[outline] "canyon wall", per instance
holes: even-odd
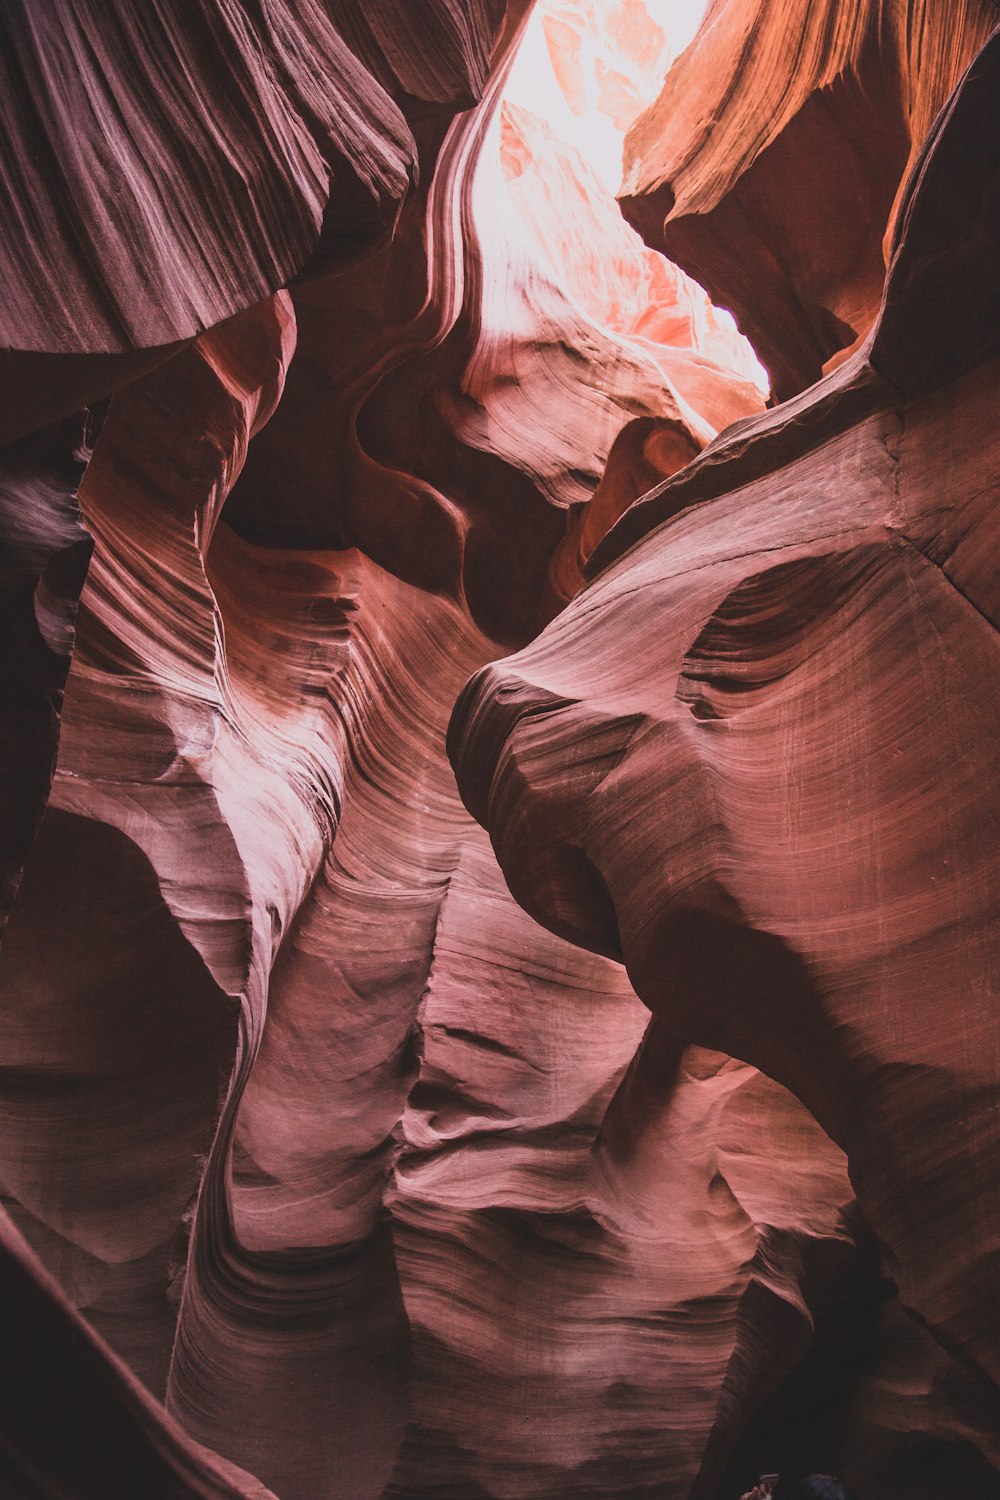
[[[992,564],[997,340],[996,8],[968,0],[943,29],[931,6],[846,0],[811,8],[716,0],[686,52],[654,0],[249,5],[22,0],[4,16],[2,581],[0,1186],[0,1478],[11,1499],[556,1500],[647,1495],[733,1499],[764,1469],[842,1468],[866,1496],[999,1494],[996,1167],[996,592]],[[610,173],[625,141],[624,219]]]

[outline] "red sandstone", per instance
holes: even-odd
[[[866,1499],[1000,1494],[997,959],[997,349],[998,44],[993,0],[936,9],[917,0],[714,0],[692,45],[673,58],[666,9],[641,0],[440,0],[423,3],[18,0],[4,18],[2,98],[0,728],[0,1184],[0,1492],[14,1500],[599,1500],[730,1500],[764,1470],[839,1468]],[[772,375],[769,411],[750,349],[719,309],[731,309]],[[620,213],[607,173],[626,132]],[[595,110],[591,147],[562,128]]]

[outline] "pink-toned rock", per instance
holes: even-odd
[[[1000,1330],[992,1313],[1000,1239],[995,1021],[986,998],[997,963],[995,658],[1000,605],[987,559],[995,549],[994,499],[997,452],[986,414],[996,401],[1000,306],[992,270],[991,188],[1000,154],[993,110],[1000,45],[995,38],[971,67],[917,162],[904,200],[879,319],[863,349],[806,397],[745,424],[633,509],[598,550],[596,580],[531,647],[475,678],[458,705],[450,735],[467,805],[486,823],[514,894],[550,929],[623,960],[665,1037],[725,1049],[789,1087],[846,1152],[861,1208],[883,1247],[901,1299],[957,1363],[975,1371],[991,1401],[1000,1369]],[[996,1460],[985,1409],[975,1441]]]
[[[895,215],[899,188],[934,119],[960,75],[998,22],[993,0],[960,0],[946,12],[921,0],[796,0],[790,5],[764,0],[714,0],[698,38],[669,72],[660,97],[633,126],[627,138],[622,210],[647,240],[689,271],[721,306],[730,308],[770,372],[774,393],[781,400],[812,384],[845,349],[864,337],[877,313],[884,274],[883,239]]]
[[[15,0],[3,16],[0,55],[0,226],[4,247],[0,255],[0,439],[7,442],[122,387],[199,332],[254,304],[296,275],[333,272],[388,235],[417,174],[417,140],[428,113],[444,121],[479,98],[488,76],[490,53],[505,12],[504,0],[479,0],[471,6],[428,0],[416,28],[405,6],[382,6],[377,16],[361,16],[352,4],[267,0],[250,15],[226,5],[157,0],[139,10],[129,3]]]
[[[300,326],[299,350],[281,406],[253,450],[228,512],[233,526],[250,540],[272,545],[361,547],[374,561],[411,583],[465,600],[477,625],[492,639],[514,644],[530,637],[554,609],[546,577],[554,551],[579,524],[574,509],[590,502],[615,438],[632,418],[659,419],[688,432],[692,451],[729,422],[761,407],[754,362],[741,338],[714,318],[703,292],[651,254],[621,220],[608,187],[577,151],[555,140],[542,118],[501,92],[524,22],[501,33],[496,72],[479,109],[444,129],[429,124],[421,136],[422,194],[407,201],[393,243],[337,277],[293,290]],[[599,240],[606,252],[596,257],[587,242]]]
[[[753,354],[694,282],[636,237],[612,202],[620,138],[682,44],[640,0],[282,5],[157,4],[21,6],[8,21],[21,61],[5,102],[14,146],[42,142],[36,158],[7,154],[11,348],[0,357],[5,433],[30,436],[5,454],[7,733],[5,870],[24,868],[0,962],[6,1023],[0,1094],[0,1276],[5,1321],[0,1486],[11,1500],[274,1495],[284,1500],[558,1500],[642,1493],[687,1500],[739,1494],[761,1469],[834,1466],[889,1500],[946,1500],[995,1478],[988,1195],[991,1034],[986,1004],[954,1008],[955,975],[986,988],[989,760],[957,753],[988,742],[992,449],[987,432],[998,315],[988,166],[997,156],[986,72],[958,96],[897,219],[892,274],[875,333],[819,390],[765,417]],[[979,23],[962,8],[949,61],[932,17],[912,13],[924,80],[886,43],[864,109],[893,145],[901,79],[914,141]],[[462,756],[469,803],[485,811],[513,889],[556,933],[518,907],[448,767],[445,732],[461,684],[485,667]],[[816,47],[791,64],[769,11],[772,78],[795,103],[785,145],[816,98]],[[823,245],[805,223],[800,244],[824,285],[870,290],[838,236]],[[42,821],[79,589],[91,544],[54,788]],[[88,401],[99,440],[81,484],[83,419],[58,419]],[[705,900],[677,922],[671,877]],[[563,610],[528,653],[497,661]],[[727,172],[744,143],[725,121]]]
[[[17,3],[6,10],[3,83],[6,198],[2,226],[3,345],[11,349],[97,354],[163,345],[187,338],[269,294],[300,269],[319,238],[333,183],[328,239],[357,238],[357,212],[337,214],[337,197],[360,187],[389,213],[405,193],[413,163],[413,140],[397,105],[355,54],[321,5],[265,4],[255,24],[233,9],[162,1],[139,13],[128,3],[99,6]]]
[[[356,551],[281,550],[239,537],[219,517],[252,435],[278,401],[294,339],[289,300],[283,294],[223,324],[116,396],[81,493],[97,549],[84,601],[60,773],[3,960],[32,1083],[9,1106],[9,1183],[19,1221],[79,1305],[197,1439],[257,1474],[284,1498],[415,1493],[468,1482],[495,1494],[571,1486],[582,1465],[605,1490],[628,1461],[639,1481],[687,1488],[700,1468],[717,1474],[746,1417],[746,1398],[718,1401],[747,1319],[785,1330],[784,1300],[806,1307],[819,1285],[800,1275],[795,1247],[804,1233],[828,1239],[836,1266],[852,1256],[852,1232],[838,1217],[849,1196],[838,1156],[790,1101],[768,1106],[769,1087],[744,1068],[690,1111],[713,1118],[733,1090],[759,1097],[743,1133],[765,1142],[783,1111],[801,1122],[785,1142],[804,1179],[794,1229],[778,1206],[726,1197],[719,1251],[681,1277],[666,1257],[645,1266],[660,1211],[628,1176],[614,1132],[592,1167],[589,1148],[644,1029],[645,1015],[617,967],[540,933],[507,895],[489,849],[460,806],[443,749],[448,712],[465,677],[498,650],[458,601],[397,577]],[[523,1215],[565,1247],[538,1285],[530,1320],[554,1351],[532,1443],[517,1438],[521,1396],[503,1389],[531,1372],[538,1349],[525,1337],[493,1360],[522,1271]],[[639,471],[613,474],[587,515],[585,550],[646,478],[674,466],[657,444],[693,446],[688,420],[648,421]],[[495,1217],[512,1220],[470,1329],[446,1310],[469,1266],[445,1251],[457,1232],[492,1235]],[[500,521],[448,478],[482,532],[472,598],[517,587],[523,537],[500,549]],[[687,1159],[683,1124],[660,1153],[681,1160],[695,1223],[720,1171],[710,1128]],[[444,460],[420,430],[420,383],[402,387],[389,436],[414,468]],[[762,1389],[775,1385],[808,1335],[809,1312],[794,1313],[795,1339],[762,1341],[750,1364]],[[677,1399],[670,1448],[657,1415],[678,1373],[694,1364],[707,1394]],[[456,201],[473,190],[460,151],[479,147],[473,120],[445,153]],[[86,867],[87,900],[64,897],[72,916],[57,940],[48,894]],[[747,1313],[774,1233],[784,1247],[768,1274],[779,1294],[770,1313]],[[302,309],[335,308],[357,272],[299,293]],[[586,1300],[586,1315],[550,1310],[561,1266]],[[717,1331],[684,1308],[693,1288],[726,1308]],[[489,348],[515,370],[530,350],[496,326]],[[523,511],[560,518],[538,482],[521,478]],[[446,391],[448,417],[467,440],[472,406]],[[638,391],[653,392],[652,367],[632,352],[627,373]],[[570,1038],[569,1006],[584,988],[593,1013]],[[557,1003],[567,1018],[562,1043],[535,1020]],[[688,1334],[676,1366],[661,1346],[676,1321]],[[531,608],[551,610],[542,551]],[[83,1142],[87,1171],[65,1173],[67,1141]],[[117,1121],[140,1113],[124,1150],[111,1149]],[[604,1355],[608,1308],[619,1351],[612,1379]],[[604,399],[604,442],[629,413]],[[592,1415],[590,1438],[565,1417],[577,1401]],[[495,481],[518,473],[496,437]],[[645,1435],[636,1454],[621,1414],[628,1410]],[[650,1347],[637,1322],[648,1314],[664,1332]],[[470,327],[460,320],[453,343],[469,357]],[[484,1429],[482,1409],[500,1402],[504,1420]],[[109,940],[90,947],[99,909]],[[413,225],[391,252],[404,264]],[[483,450],[465,445],[470,480]],[[584,1372],[576,1350],[582,1329],[590,1349]],[[70,953],[75,985],[58,980]],[[372,344],[352,351],[363,372]],[[566,474],[570,439],[552,475]]]
[[[110,1500],[134,1500],[137,1491],[153,1500],[277,1500],[252,1477],[194,1443],[68,1302],[66,1295],[0,1210],[0,1291],[4,1306],[4,1337],[0,1358],[0,1393],[3,1405],[3,1452],[0,1473],[7,1495],[101,1495]]]
[[[59,708],[72,653],[77,605],[92,544],[81,522],[75,494],[88,457],[86,413],[82,413],[40,431],[0,451],[0,532],[5,540],[0,565],[0,651],[4,712],[0,732],[0,936],[17,890],[23,866],[47,799],[59,743]]]

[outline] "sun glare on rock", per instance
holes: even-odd
[[[575,159],[576,185],[557,186],[549,176],[548,191],[568,199],[585,194],[607,225],[602,244],[581,246],[589,259],[631,259],[646,288],[646,309],[641,317],[632,306],[621,320],[605,302],[590,309],[615,331],[657,342],[677,344],[682,335],[662,314],[666,300],[682,304],[695,350],[750,383],[763,396],[768,390],[768,377],[729,312],[713,306],[702,288],[646,246],[621,217],[614,197],[621,184],[624,137],[632,124],[659,94],[671,65],[696,35],[709,0],[539,0],[528,21],[505,87],[501,109],[501,157],[506,177],[522,174],[532,157],[555,153]],[[549,209],[558,218],[568,207],[555,201]],[[597,274],[592,281],[607,287],[608,276]],[[580,279],[567,272],[578,294]]]

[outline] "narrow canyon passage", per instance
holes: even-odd
[[[860,1500],[987,1500],[1000,1495],[1000,1028],[997,478],[1000,13],[994,0],[720,0],[252,0],[14,0],[3,19],[1,627],[7,710],[0,733],[0,1192],[0,1497],[26,1500],[738,1500],[765,1472],[841,1474]]]

